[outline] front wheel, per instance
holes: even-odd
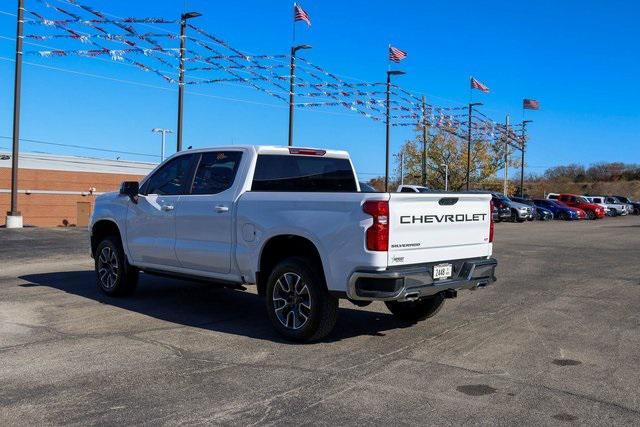
[[[589,210],[585,213],[587,213],[587,218],[590,220],[594,220],[596,219],[596,215],[594,211],[590,210]]]
[[[337,319],[338,305],[338,299],[328,293],[321,271],[311,262],[305,258],[291,257],[280,262],[272,271],[267,282],[266,299],[268,314],[276,331],[285,338],[292,341],[305,342],[315,341],[323,338],[331,332]]]
[[[385,304],[391,313],[398,318],[405,321],[414,322],[421,321],[431,317],[438,313],[444,303],[444,296],[440,294],[437,294],[432,296],[421,298],[415,301],[402,302],[394,301],[387,301]]]
[[[110,236],[103,239],[98,245],[95,254],[95,266],[97,285],[100,290],[106,294],[112,296],[118,296],[130,294],[134,291],[137,285],[139,274],[138,270],[132,266],[128,264],[120,239],[115,236]]]

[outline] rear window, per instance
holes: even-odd
[[[258,155],[252,186],[252,191],[295,192],[357,192],[356,182],[351,165],[348,159],[343,159],[307,156],[287,155]]]

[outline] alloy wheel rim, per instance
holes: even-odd
[[[98,271],[99,279],[103,288],[110,290],[114,288],[118,279],[119,269],[118,259],[114,250],[107,246],[102,249],[98,258]]]
[[[272,299],[276,316],[281,324],[288,329],[299,330],[307,324],[311,315],[311,309],[312,305],[311,296],[308,286],[298,273],[288,272],[281,275],[275,283]]]

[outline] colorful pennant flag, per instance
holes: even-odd
[[[294,4],[294,21],[302,21],[306,22],[309,27],[311,26],[310,16],[309,15],[302,7],[295,3]]]
[[[404,51],[398,48],[389,45],[389,60],[398,63],[407,57],[407,52]]]
[[[471,77],[470,84],[472,89],[476,89],[481,91],[485,93],[489,93],[489,88],[485,85],[473,77]]]

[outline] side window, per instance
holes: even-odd
[[[199,163],[194,179],[191,194],[216,194],[226,190],[232,186],[241,160],[242,153],[237,151],[221,151],[217,152],[209,152],[203,154]]]
[[[173,195],[179,195],[184,193],[185,184],[188,179],[193,155],[183,155],[173,159],[163,166],[148,179],[144,186],[144,194]]]
[[[401,192],[406,193],[406,192],[415,193],[416,191],[414,189],[406,187],[403,187],[401,190]]]

